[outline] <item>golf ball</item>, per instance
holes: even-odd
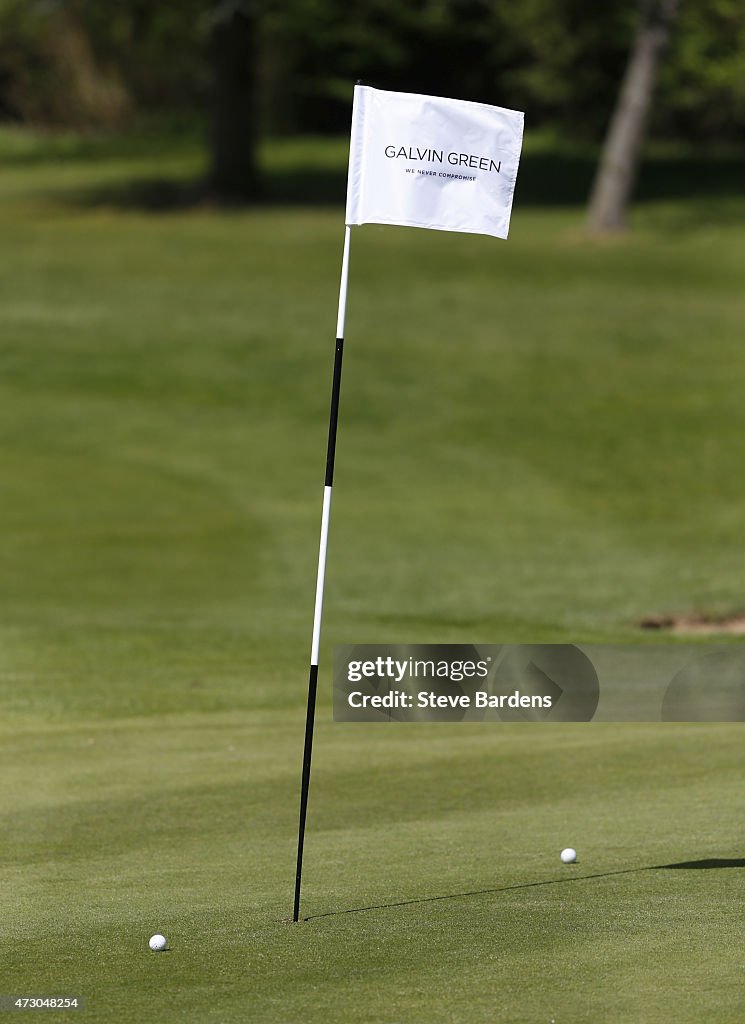
[[[561,853],[561,861],[566,864],[574,863],[577,859],[577,855],[576,851],[572,848],[565,848]]]
[[[161,934],[154,934],[149,941],[149,948],[153,951],[162,951],[166,949],[167,945],[167,940],[165,936]]]

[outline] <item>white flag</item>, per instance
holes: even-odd
[[[484,234],[507,238],[523,133],[524,113],[482,103],[381,90],[357,85],[354,94],[347,193],[346,224],[379,223]]]

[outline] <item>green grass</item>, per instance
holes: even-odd
[[[56,140],[5,132],[0,141],[0,572],[0,993],[83,994],[87,1021],[407,1022],[684,1023],[743,1020],[742,868],[676,869],[665,866],[707,858],[745,858],[741,811],[742,731],[739,725],[421,726],[401,728],[330,724],[331,646],[343,642],[632,641],[645,613],[744,610],[745,310],[745,197],[731,186],[735,157],[696,167],[664,154],[648,168],[630,236],[601,244],[583,239],[578,198],[591,166],[585,155],[533,145],[523,162],[510,242],[369,226],[355,231],[322,658],[320,700],[301,927],[285,923],[291,909],[298,782],[343,218],[343,144],[293,141],[266,149],[270,202],[243,212],[174,204],[203,165],[195,143]],[[145,944],[160,929],[173,951],[156,957]],[[557,855],[566,844],[579,848],[580,863],[565,869]]]

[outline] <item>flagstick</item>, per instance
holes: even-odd
[[[336,340],[324,491],[315,602],[304,748],[301,790],[295,892],[294,898],[293,921],[298,922],[299,916],[303,853],[310,776],[318,671],[319,652],[329,523],[334,467],[340,391],[348,279],[350,240],[350,227],[346,226],[345,232],[338,309]]]

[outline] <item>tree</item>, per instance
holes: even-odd
[[[209,45],[213,73],[212,108],[211,167],[209,183],[212,191],[220,198],[229,201],[243,201],[254,198],[258,191],[258,176],[256,158],[256,73],[258,18],[255,6],[250,0],[218,0],[213,9]]]
[[[679,8],[679,0],[648,0],[636,36],[600,160],[588,207],[588,227],[594,234],[623,230],[626,226],[628,208],[638,165],[654,88],[664,52],[668,45],[672,27]]]

